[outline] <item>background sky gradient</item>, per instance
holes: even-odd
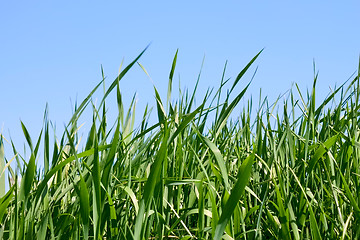
[[[59,130],[70,120],[75,101],[81,102],[91,90],[101,79],[101,64],[104,69],[107,87],[114,80],[123,59],[126,66],[150,43],[150,47],[139,61],[146,68],[162,97],[166,99],[168,76],[174,54],[179,49],[178,61],[173,89],[177,90],[179,78],[182,87],[193,88],[204,57],[205,61],[200,82],[199,100],[209,86],[215,88],[219,85],[225,61],[229,60],[225,78],[234,78],[252,57],[265,48],[255,65],[259,68],[245,99],[258,99],[259,89],[272,100],[292,87],[293,82],[298,83],[303,91],[313,86],[313,60],[319,73],[317,88],[319,98],[325,97],[335,84],[339,85],[345,81],[357,70],[360,50],[359,11],[360,1],[263,1],[180,1],[176,3],[172,1],[126,1],[79,1],[4,1],[0,3],[0,85],[0,130],[8,140],[12,138],[16,146],[21,148],[26,141],[21,131],[20,119],[26,125],[32,137],[36,139],[43,124],[43,115],[47,102],[49,106],[49,117]],[[147,102],[153,107],[155,103],[152,83],[139,67],[135,66],[122,81],[120,85],[125,104],[129,104],[134,93],[137,93],[137,113],[142,114]],[[251,78],[251,74],[247,74],[241,86],[245,86]],[[8,159],[10,145],[5,143]],[[109,103],[109,112],[117,112]],[[91,126],[91,120],[84,125]],[[116,102],[115,95],[111,98]]]

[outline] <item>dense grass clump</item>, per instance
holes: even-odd
[[[176,101],[171,101],[172,81],[177,58],[176,54],[170,71],[167,101],[163,101],[154,87],[158,122],[150,126],[148,119],[150,111],[146,108],[140,125],[134,129],[134,101],[130,105],[126,115],[118,83],[141,56],[143,51],[131,64],[124,69],[105,92],[99,107],[91,103],[92,95],[103,82],[99,83],[84,101],[77,107],[62,136],[58,139],[50,139],[51,126],[46,116],[43,129],[34,146],[24,124],[23,130],[31,152],[29,159],[21,156],[13,145],[17,169],[13,169],[4,155],[4,141],[0,137],[0,239],[223,239],[360,239],[360,168],[359,75],[329,94],[319,106],[315,106],[315,92],[316,76],[311,92],[304,98],[297,87],[298,98],[291,92],[282,105],[276,103],[272,106],[265,100],[260,101],[257,113],[251,114],[252,106],[251,102],[239,113],[232,112],[243,97],[248,85],[239,94],[233,91],[260,53],[256,55],[238,75],[232,84],[223,78],[217,91],[209,90],[195,107],[196,83],[195,91],[182,93]],[[93,107],[93,123],[83,148],[79,149],[78,119],[87,107]],[[107,112],[106,101],[112,90],[117,93],[118,117],[113,125],[107,123]],[[40,150],[43,154],[43,169],[39,169],[36,164]],[[9,173],[9,190],[5,193],[5,170]],[[281,113],[273,112],[280,107]]]

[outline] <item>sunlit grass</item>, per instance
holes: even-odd
[[[118,83],[140,58],[143,52],[124,69],[105,92],[98,106],[93,105],[92,96],[103,83],[99,83],[83,102],[78,106],[59,141],[50,138],[51,127],[45,111],[44,126],[39,137],[34,142],[23,123],[23,132],[32,154],[26,159],[13,147],[17,170],[12,168],[4,154],[2,136],[0,140],[0,239],[219,239],[356,239],[360,237],[359,179],[360,175],[359,75],[332,92],[317,107],[315,103],[317,75],[312,90],[304,97],[297,86],[285,99],[274,103],[282,112],[274,112],[275,107],[265,100],[259,100],[258,112],[253,116],[252,100],[240,111],[235,112],[249,85],[240,81],[261,52],[251,60],[231,83],[222,79],[216,91],[208,90],[203,98],[197,95],[197,82],[194,92],[179,93],[178,100],[172,100],[172,81],[177,59],[176,53],[170,72],[167,97],[164,102],[154,86],[157,120],[153,126],[148,123],[150,111],[146,107],[140,126],[134,126],[135,101],[131,102],[126,112]],[[93,113],[92,124],[83,148],[79,149],[78,120],[86,108],[92,108]],[[116,91],[118,117],[114,123],[107,123],[106,111],[116,111],[106,107],[109,94]],[[9,190],[5,193],[5,168],[9,174]],[[43,154],[42,170],[37,165],[40,150]],[[235,87],[241,84],[245,86],[241,92],[235,92]]]

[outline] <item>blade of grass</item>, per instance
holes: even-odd
[[[263,48],[260,52],[255,55],[255,57],[253,57],[251,61],[245,66],[237,76],[230,90],[230,94],[236,86],[240,80],[250,67],[255,61],[258,57],[263,51],[264,50]]]
[[[124,68],[112,83],[104,95],[101,101],[99,106],[103,106],[102,105],[107,97],[110,93],[117,85],[118,83],[132,67],[140,58],[142,56],[149,46],[149,45],[129,64],[129,65]]]
[[[29,133],[27,129],[23,123],[24,122],[20,121],[21,122],[21,126],[26,140],[27,141],[31,151],[32,153],[34,149],[33,150],[33,146],[31,138]]]
[[[221,175],[224,181],[224,185],[226,190],[229,190],[230,185],[229,187],[228,175],[228,171],[226,167],[224,159],[220,151],[215,144],[206,137],[201,135],[201,137],[204,142],[209,148],[214,155],[220,169]]]
[[[4,149],[2,136],[0,133],[0,198],[2,198],[5,194],[5,166]]]
[[[310,224],[311,234],[314,240],[315,239],[322,239],[318,225],[313,210],[312,206],[307,197],[307,195],[303,187],[295,173],[291,168],[288,168],[294,177],[294,178],[296,182],[297,183],[306,199],[309,208],[310,216]]]
[[[227,121],[230,116],[231,113],[242,98],[247,90],[251,82],[250,81],[247,85],[241,92],[231,103],[227,108],[226,105],[224,105],[222,110],[219,115],[219,117],[216,122],[216,127],[215,138],[219,135],[221,131],[226,124]]]
[[[248,184],[250,177],[253,163],[255,158],[254,154],[250,154],[244,161],[241,165],[238,173],[237,180],[232,190],[229,198],[223,209],[217,225],[216,227],[215,234],[213,239],[217,240],[221,239],[224,233],[225,228],[233,213],[235,208],[237,205],[245,190],[245,186]]]
[[[94,136],[94,150],[93,165],[92,169],[93,189],[93,210],[94,232],[94,238],[95,240],[100,238],[100,234],[101,212],[101,190],[100,185],[101,181],[100,176],[99,155],[97,139],[97,136]],[[94,123],[92,131],[94,135],[96,134],[95,127],[95,123]]]
[[[13,193],[15,188],[15,185],[13,185],[5,195],[1,198],[0,199],[0,222],[2,222],[2,219],[4,215],[7,210],[7,208],[9,204],[13,197]]]
[[[134,240],[140,240],[142,239],[144,219],[145,217],[145,212],[149,210],[147,210],[154,195],[154,191],[156,184],[157,186],[159,176],[162,168],[162,164],[167,154],[167,141],[169,132],[168,129],[164,135],[162,142],[154,163],[152,164],[149,176],[145,184],[143,197],[140,202],[139,211],[136,217],[134,233]]]
[[[23,200],[27,198],[29,194],[32,187],[33,182],[35,174],[36,169],[35,158],[35,157],[32,153],[29,161],[24,175],[21,180],[20,191],[20,197],[19,195],[20,200]]]
[[[310,174],[313,169],[315,165],[322,156],[336,143],[338,136],[339,135],[335,135],[325,141],[325,143],[320,146],[315,152],[312,158],[309,162],[308,169],[308,174]]]
[[[83,224],[84,239],[88,239],[89,229],[90,206],[89,193],[85,182],[83,177],[82,176],[80,172],[79,174],[80,178],[79,185],[79,193],[80,207],[80,211]]]
[[[177,50],[174,57],[172,64],[171,70],[169,74],[168,90],[167,93],[167,107],[169,107],[170,102],[171,98],[172,86],[173,77],[176,65],[178,53],[178,48]]]

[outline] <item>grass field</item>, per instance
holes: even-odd
[[[239,111],[233,111],[243,97],[249,85],[240,80],[261,53],[257,54],[233,80],[221,79],[218,89],[210,90],[201,100],[197,94],[197,82],[194,91],[179,93],[179,99],[172,100],[172,81],[177,59],[176,53],[169,76],[167,100],[161,99],[155,87],[157,123],[151,126],[148,121],[150,112],[146,107],[140,126],[134,126],[134,101],[127,107],[123,106],[119,82],[138,61],[143,52],[123,70],[105,92],[102,100],[97,107],[92,103],[92,96],[103,83],[99,83],[83,102],[76,109],[63,134],[56,139],[50,139],[51,126],[45,112],[43,130],[37,139],[30,137],[24,124],[23,131],[31,152],[28,158],[21,156],[13,145],[15,169],[9,163],[13,156],[4,158],[4,139],[0,137],[0,239],[222,239],[360,239],[360,147],[359,74],[331,92],[320,104],[315,104],[316,74],[313,87],[308,93],[301,93],[296,85],[288,95],[273,104],[264,99],[259,99],[256,113],[251,100]],[[93,110],[92,126],[81,149],[78,120],[87,107]],[[118,109],[107,109],[108,95],[115,91]],[[118,111],[118,119],[113,123],[107,123],[106,111]],[[41,170],[37,163],[40,152],[43,156]],[[235,86],[245,85],[242,91],[235,92]],[[9,191],[5,192],[5,182],[9,184]]]

